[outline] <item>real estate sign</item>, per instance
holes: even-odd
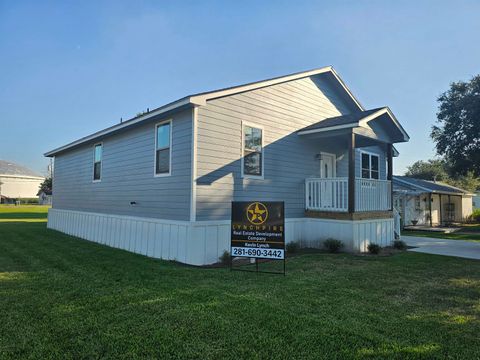
[[[284,202],[273,202],[254,201],[250,202],[232,202],[231,241],[231,256],[236,257],[264,258],[269,259],[284,259],[285,253],[284,218]]]

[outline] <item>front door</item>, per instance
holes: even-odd
[[[325,153],[321,153],[320,168],[320,177],[324,179],[334,178],[336,175],[336,156],[333,154]],[[330,181],[322,181],[321,201],[321,205],[325,208],[334,207],[334,203],[333,198],[334,194],[334,180]]]

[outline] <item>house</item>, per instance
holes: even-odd
[[[430,226],[446,225],[465,221],[472,212],[472,196],[469,192],[444,183],[417,179],[404,176],[394,176],[393,180],[394,198],[394,206],[401,215],[403,226],[418,225]]]
[[[36,198],[40,184],[43,182],[44,178],[33,171],[25,167],[10,161],[0,160],[0,199],[1,203],[8,203],[18,199],[31,198]]]
[[[394,239],[394,224],[391,192],[392,158],[398,154],[391,144],[408,141],[409,137],[388,107],[365,110],[331,66],[229,88],[188,96],[48,152],[46,156],[55,157],[53,207],[49,212],[48,227],[86,239],[158,258],[169,259],[196,265],[215,263],[224,250],[229,250],[231,201],[285,201],[286,241],[299,241],[304,246],[320,246],[322,239],[331,238],[342,240],[349,251],[365,251],[369,241],[387,245]]]
[[[41,190],[38,194],[39,204],[42,205],[51,205],[52,203],[52,191],[50,190]]]

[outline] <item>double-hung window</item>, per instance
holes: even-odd
[[[155,155],[155,175],[161,176],[165,175],[169,175],[171,170],[171,121],[167,121],[160,124],[156,125]]]
[[[374,154],[366,153],[362,152],[361,157],[361,177],[367,179],[379,179],[379,156]]]
[[[102,161],[103,145],[101,144],[96,144],[94,147],[94,156],[93,177],[93,181],[101,181]]]
[[[242,163],[242,172],[243,176],[254,177],[263,177],[263,128],[252,126],[247,124],[243,124],[243,142],[242,146],[243,150]]]

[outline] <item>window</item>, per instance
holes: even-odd
[[[171,121],[169,121],[156,125],[155,155],[155,175],[170,175],[171,159]]]
[[[93,177],[93,181],[99,181],[101,180],[102,160],[103,145],[101,144],[96,144],[94,147],[94,160]]]
[[[371,179],[379,179],[379,156],[374,154],[366,153],[362,152],[361,157],[361,176],[362,178]]]
[[[263,177],[263,129],[243,124],[243,158],[242,156],[243,163],[243,176]]]
[[[415,196],[415,209],[416,211],[420,211],[421,209],[421,201],[420,196]]]

